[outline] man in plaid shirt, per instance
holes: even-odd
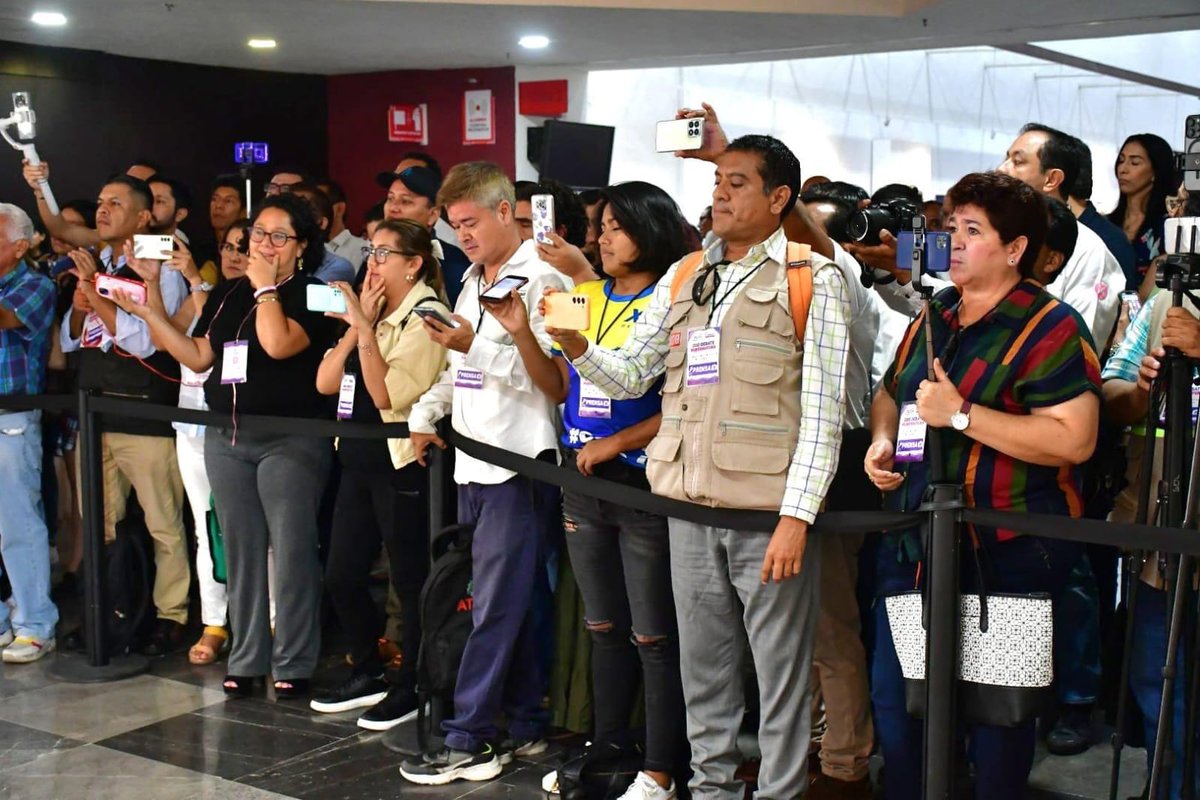
[[[41,488],[42,443],[39,411],[5,411],[0,397],[0,485],[5,486],[5,499],[0,504],[0,551],[12,587],[15,609],[0,603],[0,644],[6,664],[36,661],[55,647],[54,633],[59,614],[49,596],[50,576],[48,533],[42,511]],[[0,203],[0,396],[36,394],[43,391],[53,323],[55,293],[51,280],[31,270],[24,258],[34,233],[31,220],[19,207]]]

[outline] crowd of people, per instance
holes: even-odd
[[[703,120],[704,147],[676,155],[713,162],[712,203],[694,228],[663,189],[637,180],[579,193],[553,181],[516,182],[490,162],[442,165],[418,151],[376,176],[381,198],[355,230],[339,183],[280,166],[250,208],[237,175],[214,180],[203,235],[179,228],[197,209],[187,188],[151,161],[104,179],[95,198],[50,209],[42,192],[49,165],[24,165],[41,229],[18,204],[0,204],[0,396],[82,388],[107,396],[218,413],[223,423],[206,426],[106,416],[102,444],[105,541],[135,512],[154,543],[154,627],[138,646],[153,657],[187,649],[193,665],[223,664],[225,693],[305,700],[316,713],[355,712],[362,728],[387,731],[419,708],[422,588],[431,570],[427,463],[444,419],[457,435],[599,479],[706,507],[778,513],[774,531],[736,530],[650,514],[573,490],[563,491],[460,451],[452,455],[458,524],[472,529],[472,630],[462,655],[441,747],[402,763],[402,778],[420,784],[492,780],[512,759],[546,750],[551,584],[569,574],[591,642],[592,725],[583,759],[615,751],[642,754],[625,799],[670,800],[679,794],[735,799],[750,778],[760,798],[870,798],[870,756],[881,753],[886,800],[921,796],[921,721],[911,713],[884,596],[922,587],[925,552],[916,528],[861,536],[809,533],[821,511],[916,510],[935,480],[962,484],[972,507],[1134,521],[1142,451],[1135,446],[1165,346],[1200,359],[1200,310],[1157,293],[1166,217],[1196,215],[1167,142],[1149,133],[1128,137],[1114,166],[1121,200],[1107,217],[1093,207],[1091,150],[1078,137],[1034,122],[1022,128],[993,171],[965,175],[936,200],[902,184],[866,189],[819,175],[803,180],[798,155],[770,135],[727,139],[712,107],[679,112]],[[1112,674],[1100,651],[1114,633],[1118,552],[1003,529],[966,526],[962,574],[963,587],[1052,596],[1057,709],[1045,727],[1051,752],[1077,755],[1092,746]],[[51,596],[51,532],[64,587],[77,585],[82,546],[77,423],[70,413],[0,412],[0,469],[9,492],[0,508],[0,553],[13,593],[0,618],[4,663],[33,662],[56,649],[58,613]],[[1021,797],[1035,758],[1036,718],[1010,725],[968,724],[959,736],[978,799]],[[1167,596],[1156,558],[1146,559],[1129,681],[1152,754],[1162,691]],[[858,214],[897,203],[917,210],[950,240],[948,268],[917,285],[898,263],[895,225],[872,240],[851,236]],[[238,429],[240,415],[407,423],[410,437],[384,440]],[[328,599],[350,671],[338,686],[310,686],[322,648],[322,599]],[[564,291],[587,299],[587,326],[550,326],[546,307]],[[534,195],[554,197],[555,230],[535,239]],[[166,260],[134,252],[137,234],[173,237]],[[749,768],[737,744],[744,726],[756,733],[762,761]],[[322,285],[339,289],[344,311],[312,306]],[[386,606],[370,590],[381,559],[388,577]],[[1175,759],[1172,798],[1190,780]],[[200,618],[188,619],[195,578]],[[487,296],[502,279],[516,288]],[[1189,732],[1175,725],[1176,752]]]

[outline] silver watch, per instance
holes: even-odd
[[[216,287],[206,281],[202,281],[195,285],[191,286],[190,293],[202,292],[209,293]]]

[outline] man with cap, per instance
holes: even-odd
[[[426,225],[432,233],[441,212],[435,200],[441,185],[441,173],[430,166],[410,165],[416,163],[412,158],[398,163],[398,171],[379,173],[376,178],[377,183],[387,191],[384,209],[385,219],[403,219]],[[451,305],[456,302],[465,272],[470,266],[470,261],[458,247],[436,237],[435,252],[440,258],[445,288]],[[438,244],[442,253],[436,253]]]

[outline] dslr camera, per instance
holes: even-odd
[[[854,241],[867,245],[879,245],[881,231],[888,230],[897,240],[896,267],[901,270],[910,270],[912,266],[912,253],[914,245],[914,220],[922,218],[921,209],[905,199],[897,198],[877,205],[872,205],[853,214],[847,224],[847,230]],[[949,270],[950,250],[950,237],[948,233],[924,231],[924,270],[931,272],[945,272]]]

